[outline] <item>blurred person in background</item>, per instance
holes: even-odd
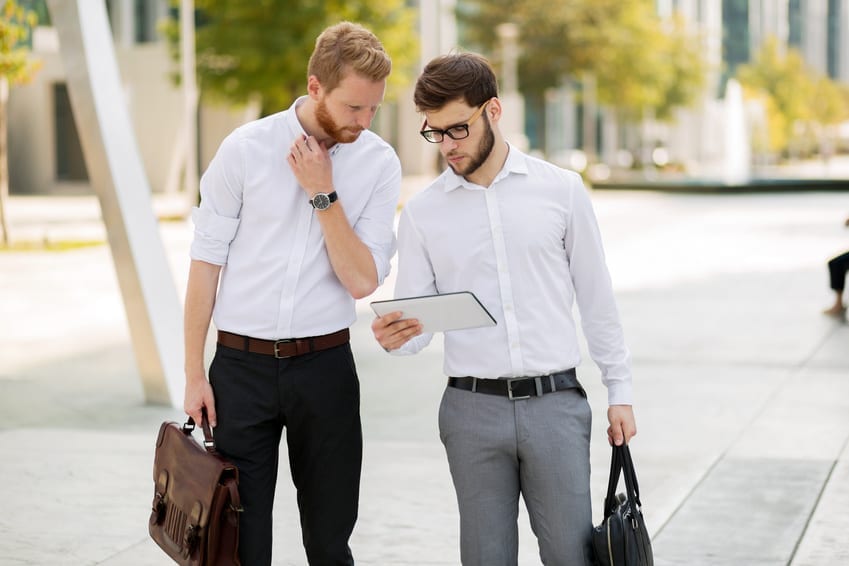
[[[827,262],[830,280],[830,288],[835,292],[835,302],[827,309],[822,312],[827,315],[842,319],[845,317],[846,307],[843,301],[843,295],[845,287],[846,274],[849,270],[849,251],[832,258]],[[843,225],[849,228],[849,218],[847,218]]]

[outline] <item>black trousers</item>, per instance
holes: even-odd
[[[849,270],[849,251],[833,258],[828,262],[828,266],[830,278],[830,288],[836,291],[843,291],[845,287],[845,281],[846,275]]]
[[[297,491],[303,542],[310,565],[354,565],[348,542],[357,517],[362,451],[362,435],[359,406],[359,383],[350,346],[346,345],[287,359],[240,351],[219,345],[209,371],[210,379],[216,398],[217,426],[214,432],[218,449],[239,468],[240,496],[244,510],[240,518],[239,556],[244,566],[266,566],[271,564],[272,532],[272,512],[278,468],[278,457],[282,431],[286,427],[291,476]]]

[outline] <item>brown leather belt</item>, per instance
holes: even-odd
[[[259,339],[218,330],[218,343],[223,346],[249,352],[273,356],[279,359],[289,358],[328,349],[348,343],[351,338],[348,328],[329,334],[305,338],[272,340]]]

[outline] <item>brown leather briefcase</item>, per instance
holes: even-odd
[[[153,474],[155,489],[149,525],[150,536],[176,563],[185,566],[238,566],[238,539],[240,503],[238,491],[238,469],[216,452],[214,439],[204,410],[202,424],[205,445],[201,446],[191,435],[196,425],[190,416],[183,426],[173,422],[165,422],[161,425],[156,444]]]

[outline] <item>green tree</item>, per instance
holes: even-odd
[[[578,80],[587,75],[594,77],[598,101],[616,109],[622,119],[636,121],[647,111],[659,119],[670,118],[675,107],[690,105],[703,86],[706,66],[702,54],[700,38],[688,31],[682,19],[676,17],[668,22],[660,21],[651,0],[563,0],[553,3],[549,0],[469,0],[459,12],[462,28],[470,44],[487,53],[497,53],[497,37],[494,30],[499,23],[508,21],[519,25],[522,54],[519,63],[520,89],[532,106],[542,109],[546,90],[561,85],[566,78]]]
[[[379,37],[393,61],[393,72],[390,76],[387,100],[397,96],[399,88],[408,84],[418,53],[415,13],[403,0],[258,0],[247,2],[240,0],[196,0],[197,17],[196,42],[198,84],[202,97],[233,104],[244,104],[259,98],[263,116],[284,109],[305,89],[307,64],[318,34],[326,27],[344,19],[362,23]],[[179,59],[179,21],[173,17],[162,27],[170,41],[173,58]],[[172,0],[174,7],[180,3]]]
[[[29,36],[30,29],[35,26],[37,19],[35,13],[22,7],[14,0],[3,0],[0,22],[0,244],[7,244],[9,240],[9,231],[6,212],[9,192],[8,165],[7,112],[10,88],[29,81],[41,65],[37,62],[30,60],[28,56],[29,50],[25,43]]]
[[[770,128],[768,149],[774,152],[787,152],[793,143],[804,143],[804,136],[810,137],[825,127],[849,119],[849,108],[839,86],[828,78],[807,67],[800,53],[793,49],[783,49],[776,38],[770,37],[762,46],[751,63],[738,67],[737,78],[751,96],[766,102],[767,122]]]

